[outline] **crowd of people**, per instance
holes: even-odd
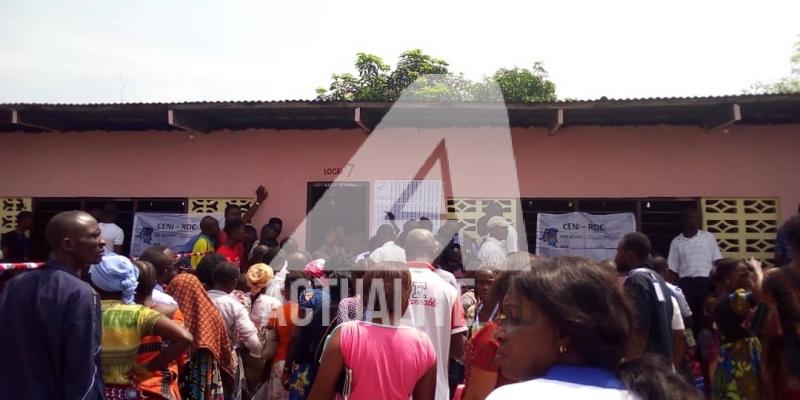
[[[283,221],[273,217],[259,231],[248,224],[254,214],[232,206],[225,210],[225,226],[209,215],[201,220],[201,233],[186,246],[191,257],[178,257],[175,250],[156,244],[134,259],[121,255],[115,231],[109,244],[96,217],[81,211],[60,212],[47,223],[45,236],[52,255],[44,266],[10,278],[0,290],[0,341],[6,348],[0,368],[0,392],[5,399],[244,399],[269,400],[376,399],[495,400],[533,398],[606,399],[800,399],[800,214],[789,219],[780,229],[783,266],[763,270],[760,260],[723,258],[712,234],[701,230],[698,210],[684,211],[682,233],[673,240],[666,258],[653,253],[648,236],[634,231],[621,238],[614,259],[598,262],[576,257],[541,257],[517,250],[516,230],[495,204],[478,223],[479,241],[465,240],[452,220],[435,230],[430,219],[412,220],[398,227],[392,214],[370,239],[333,227],[320,247],[309,253],[283,235]],[[106,210],[99,215],[107,226],[114,210]],[[29,227],[30,214],[19,214],[22,228]]]

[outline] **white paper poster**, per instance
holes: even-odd
[[[625,234],[636,231],[636,223],[634,213],[607,214],[599,215],[580,212],[556,214],[539,213],[537,219],[536,254],[549,257],[564,256],[578,256],[600,261],[608,259],[614,259],[618,243]]]
[[[441,180],[375,180],[373,187],[373,197],[371,234],[375,234],[379,226],[389,222],[386,218],[386,211],[390,211],[395,215],[397,227],[402,229],[404,223],[410,219],[418,220],[422,217],[428,217],[433,223],[435,233],[441,224],[440,217],[443,211],[443,189]]]
[[[192,250],[187,246],[200,232],[200,222],[203,217],[210,215],[216,218],[222,227],[223,214],[184,214],[162,213],[147,213],[141,212],[134,215],[133,232],[130,256],[137,257],[148,247],[155,245],[164,245],[176,252],[187,252]]]

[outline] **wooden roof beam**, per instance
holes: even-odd
[[[739,104],[734,103],[718,107],[711,111],[702,121],[702,127],[708,132],[723,129],[741,120],[741,108]]]
[[[24,116],[22,111],[12,109],[10,110],[0,110],[0,124],[6,124],[23,128],[30,128],[44,132],[49,132],[58,131],[59,129],[53,126],[48,122],[42,119],[38,119],[34,116],[29,114]]]
[[[550,120],[548,124],[549,131],[549,135],[555,135],[559,129],[563,126],[564,122],[564,110],[560,108],[553,111]]]
[[[186,131],[207,133],[211,131],[211,127],[207,117],[201,116],[193,113],[189,111],[168,109],[167,114],[168,124],[173,127]]]

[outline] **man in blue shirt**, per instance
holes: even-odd
[[[105,243],[101,238],[97,221],[87,213],[79,211],[61,212],[53,217],[46,227],[46,240],[52,251],[52,260],[39,269],[24,273],[9,281],[0,299],[0,343],[4,343],[3,361],[0,365],[0,392],[4,399],[35,399],[92,400],[105,398],[100,365],[101,325],[99,298],[92,288],[79,278],[91,264],[100,263]]]
[[[648,259],[651,251],[651,244],[648,237],[638,232],[633,232],[625,235],[619,243],[615,260],[619,272],[626,276],[624,283],[624,287],[632,302],[637,316],[636,322],[629,345],[627,359],[634,360],[641,358],[644,353],[655,353],[663,356],[672,363],[673,351],[673,335],[671,323],[673,311],[670,291],[662,278],[653,271]]]

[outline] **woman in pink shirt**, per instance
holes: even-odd
[[[430,340],[425,333],[413,327],[401,326],[400,319],[407,309],[411,288],[411,278],[405,263],[381,263],[366,272],[364,278],[366,321],[351,321],[341,324],[330,336],[322,357],[321,365],[308,400],[326,400],[336,398],[351,400],[369,399],[406,400],[411,397],[415,400],[433,400],[435,395],[436,377],[436,353]]]

